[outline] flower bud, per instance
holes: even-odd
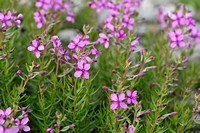
[[[119,73],[115,70],[112,70],[112,73]]]
[[[121,115],[117,115],[114,117],[118,118],[122,118],[122,116]]]
[[[170,115],[177,115],[177,112],[171,112]]]
[[[69,125],[69,128],[74,128],[75,126],[76,125],[73,124]]]
[[[140,73],[136,76],[140,77],[144,76],[144,73]]]
[[[41,75],[45,75],[49,73],[46,71],[41,71],[39,72]]]
[[[102,89],[104,90],[108,90],[109,88],[105,86],[103,86]]]
[[[18,70],[17,73],[19,75],[23,74],[22,73],[21,70]]]
[[[5,54],[4,54],[0,57],[5,58],[8,56]]]

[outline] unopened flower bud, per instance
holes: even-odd
[[[177,112],[171,112],[170,115],[177,115]]]
[[[140,73],[139,72],[138,77],[140,77],[144,76],[144,73]]]
[[[76,125],[73,124],[69,125],[69,128],[74,128],[75,126]]]
[[[5,54],[4,54],[0,57],[5,58],[8,56]]]
[[[117,82],[114,80],[112,80],[112,83],[115,84]]]
[[[173,84],[174,87],[178,87],[178,84]]]
[[[103,86],[102,89],[104,90],[108,90],[109,88],[105,86]]]
[[[112,70],[112,73],[119,73],[115,70]]]
[[[41,75],[45,75],[49,73],[46,71],[41,71],[39,72]]]
[[[117,115],[114,117],[118,118],[122,118],[122,116],[121,115]]]
[[[18,70],[17,73],[19,75],[23,74],[22,73],[21,70]]]

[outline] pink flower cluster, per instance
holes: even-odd
[[[16,115],[12,114],[13,113],[14,113],[12,109],[11,111],[11,107],[10,107],[5,110],[0,110],[0,133],[16,133],[24,131],[27,132],[31,130],[29,126],[28,125],[29,120],[28,116],[28,112],[32,112],[31,111],[30,109],[26,110],[26,108],[20,108],[19,106],[19,111],[21,111],[21,115],[20,115],[16,118],[12,117]]]
[[[182,7],[178,10],[174,12],[175,13],[170,12],[166,14],[163,8],[160,8],[159,13],[160,13],[159,20],[161,22],[162,28],[171,27],[173,31],[170,31],[168,34],[170,38],[171,42],[171,48],[182,47],[188,46],[186,47],[188,48],[192,46],[196,43],[199,43],[200,41],[200,31],[197,27],[196,29],[196,22],[192,16],[192,15],[191,11],[185,9],[184,5],[183,7]]]
[[[127,108],[127,104],[124,103],[126,100],[128,104],[133,104],[131,103],[136,104],[137,104],[137,100],[138,96],[137,95],[137,91],[132,91],[132,92],[129,90],[127,90],[127,96],[125,99],[125,95],[124,93],[118,94],[111,94],[111,99],[112,99],[111,103],[112,103],[110,107],[112,110],[116,109],[117,107],[119,111],[120,109],[121,108],[127,109],[125,108]]]
[[[120,41],[122,41],[126,39],[128,35],[126,34],[132,32],[135,21],[135,20],[133,17],[136,8],[141,5],[140,1],[138,0],[124,0],[123,2],[119,2],[117,3],[110,0],[102,0],[96,1],[94,0],[88,4],[90,7],[96,9],[97,12],[99,12],[106,9],[109,10],[110,16],[103,22],[105,23],[104,28],[106,32],[104,33],[100,33],[99,36],[100,37],[97,41],[96,43],[100,43],[104,45],[105,48],[108,48],[110,44],[111,43],[110,38],[116,38],[115,43],[116,44],[120,44]],[[133,49],[134,50],[137,43],[134,42],[135,41],[133,38],[132,42],[133,40],[133,45],[131,45]]]
[[[75,71],[74,76],[78,78],[79,77],[84,77],[85,79],[89,79],[89,75],[90,63],[92,63],[92,61],[96,61],[101,52],[96,49],[94,45],[92,50],[88,47],[86,47],[90,44],[94,44],[93,43],[89,41],[89,36],[87,35],[82,35],[80,36],[78,35],[69,43],[68,48],[72,50],[70,51],[75,54],[72,55],[72,59],[76,61],[78,63],[75,63],[76,69],[76,73]],[[94,58],[94,60],[92,60],[90,56],[93,56]]]
[[[13,13],[10,11],[6,11],[5,13],[1,12],[0,13],[0,22],[1,28],[2,30],[6,30],[8,26],[9,27],[10,27],[14,25],[18,27],[20,27],[21,21],[21,20],[23,17],[22,13],[21,15],[20,13],[16,18],[15,14],[18,12],[14,11]]]
[[[39,11],[34,13],[34,18],[37,25],[37,27],[38,29],[45,25],[46,23],[47,15],[48,17],[49,13],[48,11],[54,12],[53,13],[55,14],[51,14],[56,18],[56,14],[54,13],[58,12],[65,13],[66,11],[67,15],[66,20],[72,23],[74,23],[75,22],[74,17],[75,17],[75,13],[73,12],[74,4],[73,6],[73,1],[69,0],[66,4],[63,0],[38,0],[35,5],[36,7],[42,9]]]

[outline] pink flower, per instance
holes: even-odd
[[[160,9],[159,7],[159,21],[161,22],[162,28],[166,28],[167,26],[165,19],[165,12],[162,6]]]
[[[114,31],[114,26],[110,23],[112,23],[113,16],[111,16],[107,18],[104,22],[105,24],[104,29],[108,28],[109,29],[112,31]]]
[[[172,22],[172,26],[173,28],[178,27],[181,25],[187,24],[186,23],[186,21],[183,15],[183,14],[182,10],[179,10],[175,13],[177,14],[172,14],[170,11],[168,14],[169,18],[171,18]]]
[[[116,35],[120,40],[124,40],[127,35],[123,30],[120,30],[120,31],[116,33]]]
[[[122,25],[124,28],[128,28],[129,30],[133,30],[133,25],[135,21],[134,18],[129,18],[129,16],[128,15],[124,15]]]
[[[12,14],[9,10],[8,13],[5,14],[1,13],[0,14],[0,24],[2,24],[2,29],[4,29],[5,30],[7,26],[12,26],[12,21],[11,23],[12,18]]]
[[[48,128],[47,131],[47,133],[53,133],[53,129],[52,128]]]
[[[77,63],[78,67],[76,70],[77,70],[74,74],[75,77],[81,77],[82,79],[83,75],[85,79],[89,79],[89,74],[90,64],[86,64],[82,62],[79,62]]]
[[[169,32],[169,34],[171,41],[171,48],[175,48],[176,46],[179,47],[184,47],[185,45],[184,38],[184,34],[183,34],[181,29],[177,29],[177,30],[173,32]]]
[[[200,29],[198,29],[194,27],[193,26],[192,31],[190,34],[191,38],[193,38],[196,43],[199,43],[200,41]]]
[[[78,49],[79,47],[79,49],[84,47],[85,43],[84,44],[80,36],[77,35],[74,39],[68,46],[69,49],[73,49],[77,51]]]
[[[127,103],[129,104],[134,103],[132,104],[137,104],[137,100],[138,96],[137,95],[137,91],[130,92],[132,91],[128,90],[127,91]]]
[[[51,8],[51,0],[38,0],[35,5],[36,7],[40,8],[47,9]]]
[[[5,128],[2,126],[0,126],[0,133],[18,133],[18,129],[17,131],[15,127],[15,129],[9,128]]]
[[[118,110],[120,110],[120,107],[126,109],[127,107],[127,105],[123,102],[127,101],[125,99],[125,94],[123,93],[119,94],[121,95],[116,94],[112,93],[114,94],[111,94],[111,96],[112,102],[111,100],[112,103],[110,107],[110,109],[114,110],[115,109],[118,107]]]
[[[38,30],[39,29],[43,26],[44,26],[46,22],[45,13],[46,15],[45,10],[40,10],[39,12],[35,12],[34,14],[34,18],[37,25]]]
[[[129,133],[133,133],[135,131],[135,127],[132,125],[130,125],[129,128]]]
[[[98,51],[93,45],[93,49],[91,50],[92,54],[96,57],[94,58],[97,59],[101,53],[102,52]]]
[[[29,46],[28,49],[29,51],[33,51],[33,55],[35,52],[36,57],[39,58],[40,56],[40,52],[41,54],[43,49],[44,51],[44,46],[40,44],[38,40],[33,40],[32,42],[32,46]]]
[[[16,130],[19,130],[21,133],[22,130],[26,132],[30,131],[30,127],[28,125],[29,118],[25,118],[20,121],[19,119],[16,119],[17,122],[16,125],[17,126]]]
[[[75,15],[73,12],[69,11],[68,12],[68,17],[67,15],[66,20],[72,23],[76,22],[75,21],[74,19]]]
[[[101,33],[99,34],[100,38],[99,37],[98,42],[103,43],[104,43],[105,48],[108,48],[109,46],[109,42],[110,42],[108,37],[103,33]]]

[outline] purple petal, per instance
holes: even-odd
[[[174,48],[178,45],[174,42],[171,43],[171,48]]]
[[[109,42],[105,42],[104,46],[106,47],[104,48],[108,48],[109,46]]]
[[[28,126],[24,126],[23,130],[26,132],[30,131],[30,127]]]
[[[75,77],[81,77],[82,73],[82,71],[76,71],[74,74]]]
[[[12,26],[12,25],[11,21],[6,21],[6,23],[8,26]]]
[[[130,104],[131,104],[131,98],[127,98],[127,103]]]
[[[112,95],[111,93],[111,99],[114,101],[118,101],[117,95],[113,93]]]
[[[128,89],[126,93],[128,94],[126,95],[130,97],[131,95],[131,91],[129,90]]]
[[[6,109],[5,114],[6,115],[10,115],[11,113],[11,107],[10,107]]]
[[[114,103],[112,105],[111,103],[110,109],[113,110],[117,108],[118,104]]]
[[[125,94],[123,93],[122,92],[119,96],[119,101],[121,101],[125,99]]]
[[[185,42],[183,41],[182,40],[179,44],[180,47],[185,47]]]
[[[84,67],[85,70],[89,70],[90,68],[90,64],[85,64]]]
[[[24,125],[28,123],[29,119],[30,118],[24,118],[23,120],[22,118],[21,124]]]
[[[121,108],[127,109],[125,108],[127,108],[127,104],[126,104],[122,102],[120,102],[120,104]]]
[[[42,45],[41,44],[38,48],[38,50],[44,50],[44,46]]]
[[[74,49],[76,45],[74,43],[70,43],[68,46],[69,49]]]
[[[40,52],[38,51],[36,51],[35,54],[38,59],[40,56]]]
[[[83,69],[83,62],[78,62],[77,64],[78,68]]]
[[[100,33],[99,35],[102,39],[103,38],[107,39],[107,37],[104,33]]]
[[[89,72],[85,72],[84,75],[85,79],[89,79]]]

